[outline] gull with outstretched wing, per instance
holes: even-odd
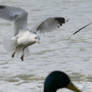
[[[13,21],[14,23],[14,34],[12,38],[11,39],[12,41],[10,42],[13,42],[12,47],[14,47],[12,55],[12,57],[14,57],[16,52],[18,52],[19,49],[20,51],[21,49],[22,53],[21,57],[20,57],[23,62],[24,58],[24,50],[29,48],[27,48],[27,47],[36,43],[37,42],[39,42],[40,38],[37,32],[43,33],[45,32],[49,32],[55,30],[55,28],[60,28],[62,25],[63,24],[66,22],[65,18],[61,17],[54,17],[48,18],[40,23],[36,28],[35,26],[35,30],[33,29],[29,30],[27,27],[27,22],[28,14],[24,9],[17,7],[8,6],[0,5],[0,18],[7,19],[5,20]]]

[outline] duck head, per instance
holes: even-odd
[[[63,72],[59,71],[53,71],[55,72],[51,72],[47,77],[44,83],[44,92],[55,92],[59,89],[62,88],[66,88],[71,90],[75,92],[81,92],[71,81],[68,75]]]

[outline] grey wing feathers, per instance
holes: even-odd
[[[27,17],[28,15],[25,11],[23,15],[22,13],[19,17],[18,15],[17,17],[14,23],[15,23],[15,36],[19,31],[19,30],[28,28],[27,27]]]
[[[43,32],[47,32],[55,30],[57,28],[61,27],[63,23],[64,25],[65,21],[65,18],[61,17],[52,17],[54,18],[49,18],[44,21],[37,27],[37,31]]]
[[[27,15],[28,15],[26,11],[20,8],[10,6],[6,6],[0,5],[0,18],[2,18],[10,21],[14,21],[15,27],[15,36],[19,31],[20,29],[24,29],[27,25]]]

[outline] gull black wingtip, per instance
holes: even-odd
[[[65,24],[65,18],[63,17],[55,17],[55,20],[57,20],[61,26],[64,22]]]
[[[3,9],[7,7],[3,5],[0,5],[0,9]]]

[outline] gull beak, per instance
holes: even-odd
[[[40,44],[40,40],[35,41],[39,44]]]
[[[41,37],[37,36],[35,38],[36,43],[40,44],[38,43],[40,43],[40,38]]]
[[[37,42],[39,45],[40,43],[40,37],[38,35],[36,43]]]
[[[71,81],[66,88],[67,88],[75,92],[81,92],[81,90],[79,90]]]
[[[38,36],[36,40],[37,43],[40,44],[40,37]]]

